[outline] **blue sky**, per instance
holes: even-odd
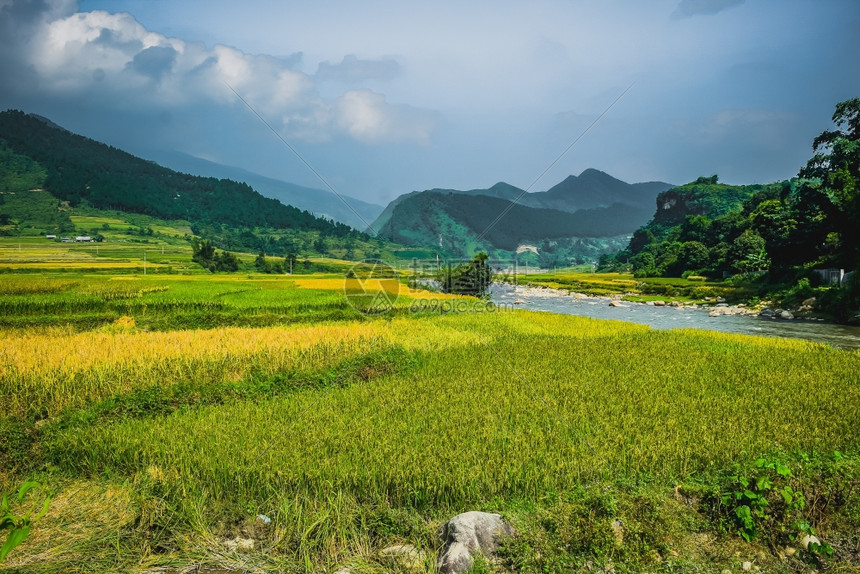
[[[660,180],[679,184],[713,172],[729,183],[763,183],[793,176],[810,155],[812,138],[829,126],[835,102],[860,96],[860,7],[856,0],[713,0],[474,2],[308,2],[188,0],[0,0],[0,105],[45,115],[67,128],[143,155],[153,149],[175,150],[309,186],[322,185],[229,90],[231,85],[340,192],[383,204],[401,193],[434,187],[477,188],[503,181],[525,188],[629,86],[630,90],[533,189],[542,190],[591,166],[630,182]]]

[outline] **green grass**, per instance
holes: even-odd
[[[528,284],[556,289],[564,289],[592,295],[610,295],[621,294],[632,300],[674,300],[690,302],[702,302],[720,297],[735,301],[744,300],[752,295],[751,291],[735,287],[729,284],[698,279],[668,278],[636,278],[630,273],[587,273],[575,270],[560,270],[554,273],[548,273],[521,275],[517,279],[517,283],[521,285]]]
[[[860,354],[811,343],[694,331],[655,331],[640,325],[530,312],[409,316],[403,310],[373,319],[348,313],[340,291],[299,288],[287,278],[231,276],[74,277],[4,277],[0,284],[4,321],[21,325],[5,329],[0,372],[0,433],[0,491],[32,476],[59,489],[52,511],[8,563],[27,572],[144,571],[151,568],[204,566],[263,571],[318,572],[351,563],[357,572],[387,572],[380,548],[407,541],[434,555],[436,526],[455,513],[473,509],[502,512],[522,534],[503,549],[501,563],[481,562],[481,571],[564,572],[613,563],[616,572],[736,570],[747,555],[770,572],[817,566],[816,557],[802,552],[785,563],[777,557],[798,517],[809,522],[840,551],[834,566],[856,567],[850,551],[860,524],[860,436],[858,432]],[[774,499],[773,518],[762,526],[763,545],[741,542],[727,509],[713,502],[737,474],[751,468],[759,457],[782,460],[794,473],[789,483],[807,496],[808,506],[789,517]],[[244,554],[229,550],[224,542],[237,536],[256,539],[254,551]],[[255,530],[254,517],[262,512],[274,521],[264,533]],[[252,326],[277,316],[265,329]]]

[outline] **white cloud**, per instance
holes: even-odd
[[[350,90],[338,99],[334,105],[336,126],[357,140],[366,143],[397,142],[415,142],[427,144],[436,123],[433,113],[421,112],[408,106],[388,104],[384,95],[367,90]]]
[[[254,109],[291,137],[318,142],[345,135],[363,143],[428,143],[433,127],[432,114],[416,108],[388,103],[382,93],[349,91],[329,99],[320,96],[317,77],[292,69],[293,61],[265,55],[254,55],[221,44],[210,48],[149,31],[127,12],[114,14],[104,11],[74,12],[74,6],[60,0],[50,3],[48,9],[37,13],[28,2],[9,0],[0,6],[1,29],[22,30],[15,41],[6,40],[16,55],[8,59],[4,76],[29,75],[29,81],[10,82],[23,92],[15,95],[26,98],[28,90],[40,90],[40,96],[79,97],[91,105],[102,100],[128,110],[169,110],[184,106],[236,104],[236,98],[227,85],[236,90]],[[383,79],[395,76],[400,68],[395,60],[364,61],[348,55],[340,64],[319,66],[322,78]]]

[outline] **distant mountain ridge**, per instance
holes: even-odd
[[[181,172],[208,177],[213,177],[243,182],[251,186],[262,195],[309,212],[319,217],[330,219],[346,224],[360,231],[367,231],[367,227],[383,212],[383,206],[363,201],[341,193],[343,201],[330,191],[307,187],[268,177],[240,168],[210,161],[180,152],[173,151],[169,152],[153,150],[144,154],[162,165]]]
[[[570,176],[547,191],[530,193],[502,181],[489,188],[468,190],[434,189],[401,195],[388,205],[373,225],[381,236],[408,245],[442,248],[449,253],[467,255],[477,250],[497,250],[512,252],[522,243],[556,242],[560,239],[617,237],[629,234],[649,221],[657,195],[672,188],[671,184],[659,182],[629,184],[596,169],[587,169],[578,176]],[[506,214],[495,223],[496,218],[507,210]]]

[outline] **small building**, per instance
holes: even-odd
[[[92,237],[88,236],[78,236],[75,238],[75,242],[92,242],[94,241]]]
[[[68,237],[62,237],[61,240],[61,242],[66,243],[71,243],[72,241],[72,239]]]
[[[56,240],[57,236],[54,234],[46,234],[45,238],[49,240]]]

